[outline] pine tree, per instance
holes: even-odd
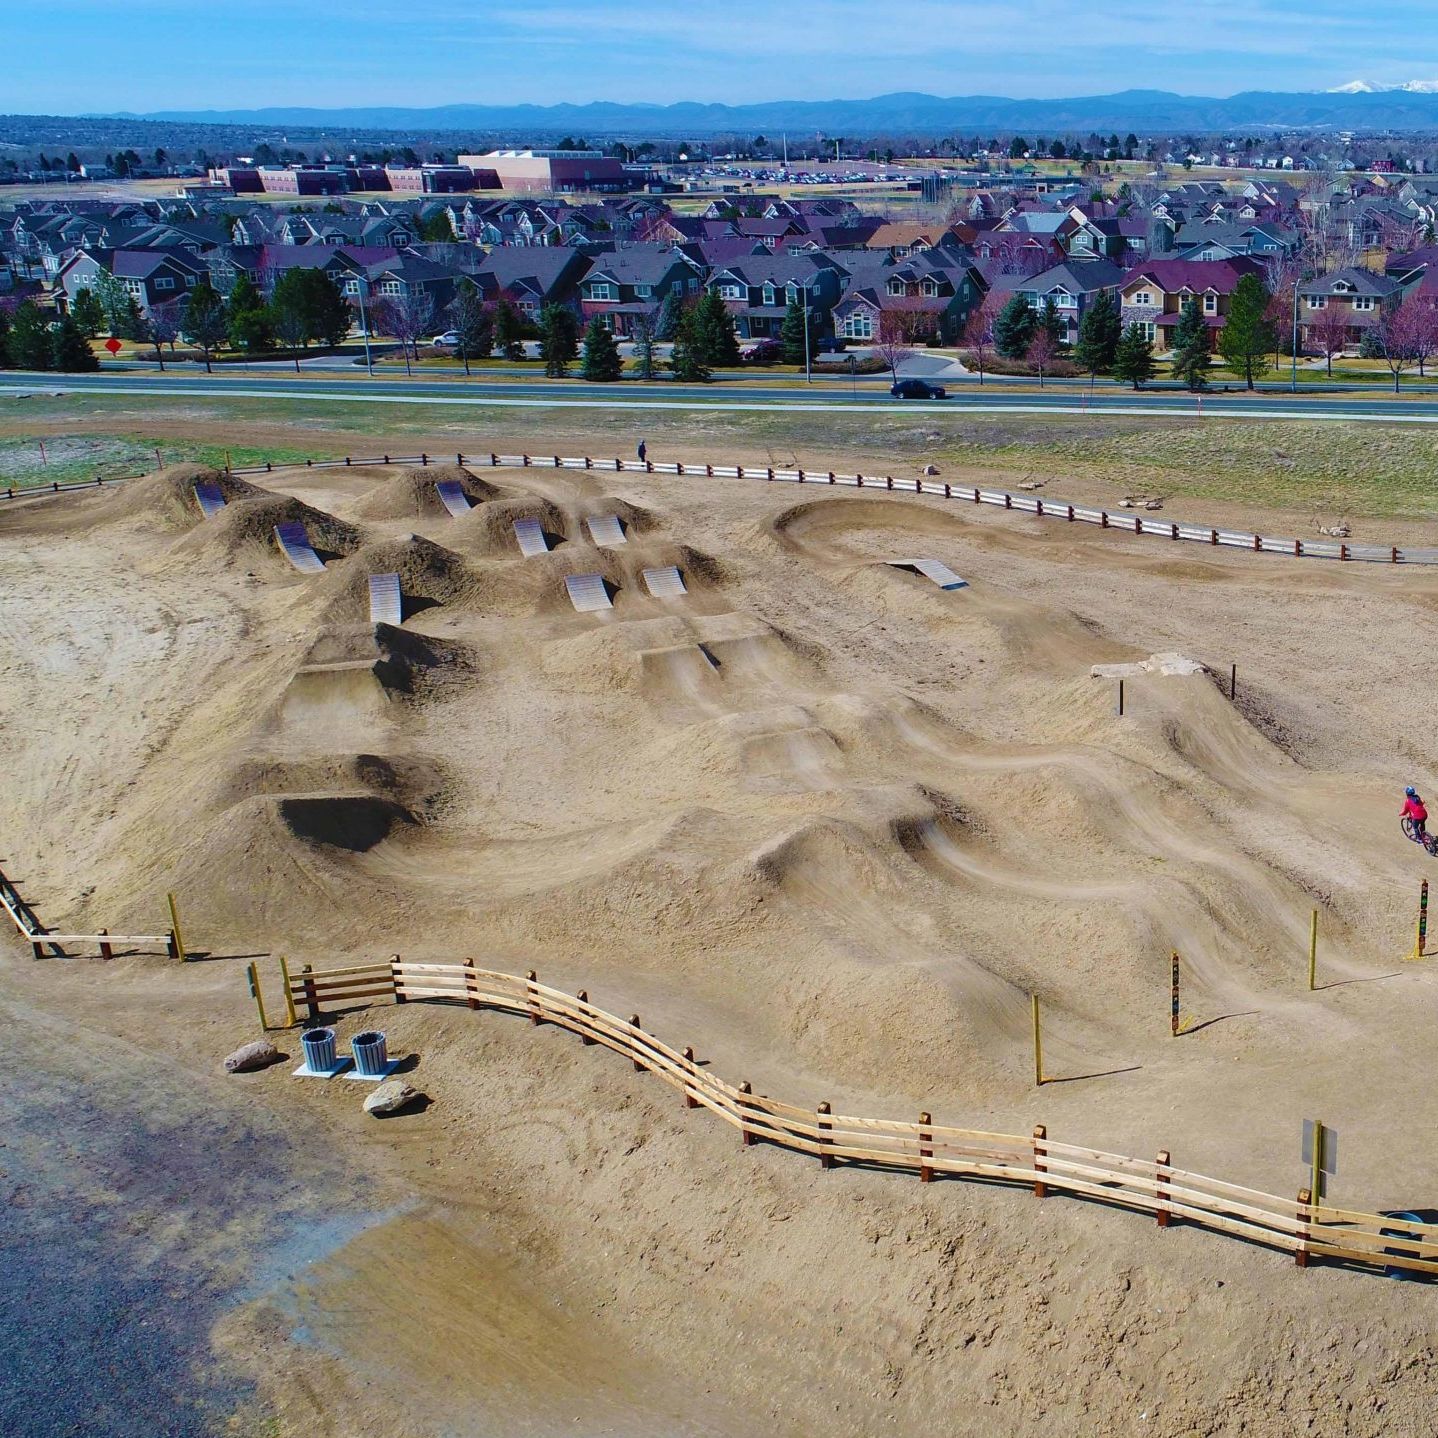
[[[684,312],[684,300],[681,288],[677,285],[669,290],[660,308],[655,327],[654,338],[661,342],[670,342],[676,338]]]
[[[228,303],[228,341],[231,347],[251,354],[272,349],[274,340],[269,312],[259,291],[247,274],[240,273],[231,291]]]
[[[816,343],[815,326],[806,322],[805,307],[801,302],[796,301],[789,304],[781,327],[780,338],[783,362],[788,364],[803,365],[814,356]]]
[[[8,308],[0,305],[0,368],[10,367],[12,363],[9,352],[9,344],[11,332],[11,315]]]
[[[456,352],[464,365],[466,375],[471,374],[470,363],[472,358],[486,357],[493,348],[494,330],[492,317],[472,279],[464,278],[459,281],[454,299],[449,307],[457,337]]]
[[[48,322],[38,306],[32,300],[25,300],[16,308],[7,344],[10,363],[15,368],[30,370],[46,370],[51,368],[53,355]]]
[[[1114,378],[1122,382],[1130,382],[1136,391],[1154,376],[1155,365],[1151,343],[1148,339],[1142,326],[1134,322],[1125,330],[1117,346],[1111,369]]]
[[[507,296],[501,296],[495,307],[493,317],[493,340],[502,357],[509,360],[522,360],[525,355],[523,340],[524,323],[518,309]]]
[[[120,338],[136,342],[143,342],[145,335],[144,317],[137,300],[133,295],[126,295],[112,328],[112,334]]]
[[[299,295],[310,335],[318,342],[328,347],[337,347],[343,343],[353,325],[354,315],[339,286],[326,271],[316,268],[299,270]]]
[[[540,357],[544,360],[546,377],[564,378],[578,353],[578,338],[577,321],[573,311],[565,306],[553,304],[544,307],[540,316],[541,339],[540,344]]]
[[[100,300],[88,286],[77,291],[71,304],[71,312],[87,339],[94,339],[106,326],[106,316]]]
[[[734,320],[716,289],[707,289],[692,311],[694,339],[708,369],[737,367],[741,362]]]
[[[1022,295],[1014,294],[999,313],[993,324],[994,346],[1000,355],[1013,360],[1022,360],[1026,354],[1038,322],[1035,312]]]
[[[681,321],[673,343],[670,365],[676,381],[691,383],[709,383],[712,379],[712,372],[705,355],[697,308],[686,311]]]
[[[1241,277],[1234,291],[1225,325],[1218,337],[1218,348],[1229,368],[1244,377],[1248,390],[1254,390],[1254,380],[1268,371],[1270,364],[1268,356],[1277,343],[1274,325],[1269,317],[1270,296],[1256,276],[1250,274]]]
[[[1055,353],[1064,342],[1065,326],[1059,315],[1054,301],[1051,297],[1045,299],[1042,309],[1038,313],[1036,329],[1047,334],[1053,344]]]
[[[653,325],[646,316],[637,316],[632,324],[631,333],[640,379],[651,380],[654,374],[655,350],[655,335]]]
[[[99,370],[98,361],[80,327],[73,317],[68,315],[61,318],[51,332],[50,338],[51,344],[50,367],[58,371],[74,373]]]
[[[1116,297],[1109,291],[1101,291],[1082,318],[1073,352],[1073,359],[1082,369],[1094,374],[1107,371],[1112,367],[1122,336],[1120,312]]]
[[[201,280],[190,292],[185,306],[181,332],[186,339],[200,348],[204,355],[207,371],[212,373],[212,355],[227,336],[228,320],[224,301],[206,280]]]
[[[1172,373],[1186,384],[1190,390],[1197,392],[1205,388],[1207,383],[1206,375],[1212,363],[1209,345],[1208,329],[1199,310],[1196,300],[1190,299],[1183,307],[1175,331],[1171,364]]]
[[[619,350],[612,334],[604,325],[599,317],[595,316],[590,322],[585,332],[583,346],[582,376],[584,380],[594,382],[612,382],[621,379],[623,366]]]

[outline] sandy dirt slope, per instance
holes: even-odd
[[[1343,1204],[1422,1208],[1438,1188],[1419,1071],[1438,1007],[1427,968],[1402,963],[1426,856],[1397,832],[1400,786],[1434,775],[1421,661],[1433,639],[1438,576],[1175,548],[921,499],[814,494],[754,483],[511,471],[462,479],[476,508],[455,520],[429,502],[430,475],[354,469],[278,472],[205,523],[188,499],[193,473],[166,471],[115,492],[0,512],[0,718],[12,758],[1,811],[8,864],[49,923],[153,926],[176,889],[193,942],[220,956],[279,952],[320,965],[393,952],[538,971],[710,1057],[718,1072],[794,1100],[1021,1133],[1041,1119],[1054,1137],[1152,1156],[1281,1193],[1299,1188],[1298,1120],[1319,1114],[1343,1133]],[[431,1109],[384,1126],[360,1122],[353,1088],[302,1086],[274,1069],[247,1086],[256,1102],[307,1120],[416,1195],[416,1207],[228,1320],[224,1340],[243,1356],[285,1344],[263,1375],[287,1429],[323,1431],[349,1402],[370,1431],[558,1431],[650,1433],[657,1412],[674,1432],[907,1432],[941,1413],[953,1432],[1369,1433],[1410,1431],[1435,1400],[1426,1288],[1330,1271],[1297,1273],[1274,1254],[1078,1204],[855,1172],[822,1175],[792,1155],[751,1151],[610,1056],[491,1016],[411,1007],[382,1014],[397,1044],[418,1051]],[[133,1041],[174,1045],[202,1070],[254,1027],[235,957],[168,971],[156,960],[31,965],[16,955],[3,982],[27,1001],[63,1004]],[[1175,649],[1241,678],[1236,703],[1206,675],[1130,680],[1124,718],[1090,667]],[[329,571],[300,576],[266,540],[276,516],[310,524]],[[407,608],[400,630],[367,624],[366,576],[400,572]],[[386,1344],[346,1316],[366,1284],[404,1319]],[[1168,1036],[1169,951],[1181,950],[1194,1034]],[[561,580],[592,571],[610,584],[613,611],[577,615]],[[1029,993],[1045,1004],[1048,1087],[1031,1087]],[[970,582],[948,594],[886,560],[938,557]],[[652,599],[640,571],[679,564],[689,597]],[[1307,930],[1311,909],[1322,912],[1321,992],[1305,990]],[[539,518],[552,552],[521,558],[514,518]],[[620,514],[628,542],[596,548],[584,517]],[[572,1355],[562,1371],[520,1359],[540,1348]]]

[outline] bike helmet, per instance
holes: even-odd
[[[1417,790],[1412,786],[1408,786],[1405,790],[1406,797],[1415,798],[1417,797]]]

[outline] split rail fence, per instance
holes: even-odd
[[[771,482],[823,485],[931,496],[1143,536],[1296,557],[1422,565],[1438,565],[1438,548],[1409,548],[1346,543],[1342,541],[1274,537],[1173,521],[1160,521],[1135,511],[1112,511],[1034,495],[926,480],[757,466],[703,464],[546,455],[455,454],[455,463],[466,466],[569,469],[714,478],[756,479]],[[264,475],[279,469],[428,464],[448,459],[440,455],[385,456],[273,463],[230,470],[234,475]],[[3,491],[0,497],[10,499],[112,486],[122,479],[99,476],[92,482]]]
[[[0,870],[0,904],[23,940],[30,945],[35,959],[43,959],[47,947],[54,956],[67,956],[66,946],[84,945],[98,948],[102,958],[111,959],[116,948],[127,949],[163,947],[171,958],[182,959],[186,956],[176,927],[162,934],[140,935],[113,934],[103,930],[96,934],[75,934],[51,931],[46,928],[9,878]]]
[[[1025,1136],[978,1132],[936,1124],[926,1111],[910,1122],[833,1113],[827,1102],[807,1109],[753,1091],[749,1081],[733,1085],[702,1067],[691,1048],[677,1050],[643,1029],[637,1013],[624,1020],[592,1004],[583,990],[573,995],[540,983],[533,971],[521,976],[477,968],[472,960],[447,964],[412,963],[395,956],[391,960],[344,968],[293,973],[280,961],[287,1020],[294,1025],[300,1008],[315,1022],[326,1006],[367,1005],[375,1000],[448,1002],[512,1014],[571,1031],[586,1045],[602,1045],[679,1090],[688,1108],[705,1108],[738,1130],[742,1144],[766,1143],[808,1155],[826,1169],[851,1164],[916,1173],[922,1183],[942,1175],[1022,1185],[1041,1198],[1053,1192],[1151,1214],[1161,1228],[1180,1221],[1290,1253],[1301,1267],[1316,1258],[1423,1275],[1438,1274],[1438,1225],[1328,1207],[1305,1189],[1291,1200],[1177,1168],[1166,1150],[1150,1161],[1053,1141],[1041,1125]]]

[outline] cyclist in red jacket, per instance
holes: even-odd
[[[1401,811],[1401,817],[1411,820],[1417,839],[1421,842],[1425,837],[1425,828],[1427,817],[1426,808],[1414,787],[1410,786],[1405,789],[1405,802]]]

